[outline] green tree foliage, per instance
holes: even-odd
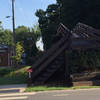
[[[62,22],[70,28],[72,28],[79,22],[80,22],[93,26],[97,28],[100,28],[100,9],[99,11],[100,5],[100,1],[98,0],[91,0],[93,1],[89,0],[81,0],[83,1],[79,0],[57,0],[59,4],[60,3],[62,5],[61,8],[61,18]]]
[[[38,50],[36,46],[36,43],[40,36],[41,32],[38,26],[36,26],[31,29],[27,27],[23,26],[18,26],[20,27],[16,28],[16,42],[20,42],[22,45],[24,49],[25,54],[26,52],[27,58],[26,57],[27,64],[31,64],[35,61],[32,59],[36,59],[35,58],[38,54]]]
[[[86,51],[82,50],[78,51],[79,50],[72,50],[74,51],[70,52],[69,57],[70,61],[69,59],[70,62],[71,70],[72,73],[78,73],[88,71],[93,71],[100,70],[100,51],[98,50],[84,50]]]
[[[34,39],[35,43],[40,39],[41,35],[41,29],[40,29],[38,24],[34,25],[34,27],[32,29],[32,33],[34,33]]]
[[[0,32],[2,29],[2,22],[0,20]]]
[[[17,42],[16,47],[16,61],[17,63],[21,62],[21,58],[24,51],[24,49],[20,42]]]
[[[4,37],[2,38],[4,42],[4,44],[11,46],[13,45],[12,38],[12,31],[8,29],[5,29],[3,32]]]
[[[41,10],[43,9],[37,10],[36,15],[39,19],[38,22],[39,22],[39,26],[41,30],[42,40],[43,38],[44,48],[45,50],[51,47],[53,43],[53,42],[56,32],[59,22],[59,11],[58,7],[60,7],[56,4],[51,4],[53,5],[49,5],[47,9],[46,10],[46,11]]]
[[[7,45],[12,46],[13,42],[12,44],[12,34],[11,30],[6,29],[4,30],[2,26],[2,23],[0,21],[0,43],[3,44]]]
[[[24,42],[24,40],[26,40],[30,35],[31,37],[30,33],[30,29],[27,27],[23,26],[19,26],[18,29],[17,27],[15,31],[16,35],[16,42]]]
[[[38,41],[41,36],[41,31],[38,25],[38,24],[36,25],[32,28],[31,29],[27,27],[23,26],[19,26],[18,29],[17,27],[15,31],[16,35],[15,34],[16,38],[15,37],[16,41],[16,57],[11,57],[12,59],[17,61],[18,63],[21,59],[21,56],[23,51],[21,51],[22,47],[24,51],[27,55],[27,57],[26,61],[27,59],[27,64],[31,64],[33,63],[33,59],[35,59],[35,58],[38,54],[38,50],[36,46],[36,42]],[[0,43],[3,44],[11,46],[13,46],[12,37],[12,31],[7,29],[3,29],[2,24],[0,21]]]
[[[60,9],[61,9],[60,13],[61,17],[61,21],[62,23],[70,28],[73,28],[74,27],[76,23],[80,21],[79,18],[80,20],[80,12],[81,10],[79,2],[82,2],[79,0],[61,0],[60,4],[61,2],[61,6]]]
[[[99,11],[100,5],[100,1],[98,0],[81,0],[83,1],[79,0],[57,0],[57,3],[55,4],[49,5],[46,10],[46,11],[41,10],[43,9],[37,10],[36,15],[39,19],[39,21],[38,19],[40,29],[41,29],[44,46],[45,51],[46,49],[50,48],[53,43],[54,37],[56,33],[57,27],[58,26],[60,22],[67,26],[67,27],[71,29],[79,22],[81,22],[92,26],[96,28],[100,28],[100,9]]]
[[[37,42],[39,39],[41,35],[41,31],[38,25],[39,24],[35,25],[33,25],[35,26],[31,29],[27,27],[23,26],[18,26],[20,27],[16,28],[16,42],[19,42],[24,43],[24,41],[28,40],[30,37],[33,41],[34,39],[34,42]]]

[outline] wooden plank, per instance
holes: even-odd
[[[59,46],[62,45],[63,42],[65,41],[63,37],[62,39],[53,45],[54,46],[50,48],[52,49],[50,49],[43,53],[45,54],[31,67],[34,69],[41,64],[43,63],[41,62],[43,62],[51,55],[57,50],[55,49],[59,49]]]
[[[87,38],[85,37],[89,38],[100,39],[100,30],[98,30],[94,28],[84,24],[80,23],[78,23],[72,31],[74,33],[75,33],[81,37],[84,37]]]
[[[63,44],[62,43],[66,40],[64,40],[64,36],[63,38],[53,45],[50,49],[43,53],[45,54],[31,67],[34,69],[38,66],[42,64],[48,57],[54,53],[56,49],[59,49],[59,46]],[[70,36],[68,35],[72,33],[69,32],[69,30],[66,30],[66,34],[67,32],[66,37],[66,38]]]
[[[34,73],[32,77],[33,79],[37,74],[38,76],[38,72],[39,74],[43,69],[47,67],[48,65],[49,64],[62,52],[66,49],[68,44],[70,43],[69,42],[65,43],[64,45],[61,45],[63,46],[58,49],[57,50],[52,56],[48,59],[40,66],[39,67],[35,72],[34,70]]]

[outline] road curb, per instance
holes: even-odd
[[[21,85],[23,84],[19,85],[1,85],[0,88],[0,93],[4,92],[8,93],[7,92],[9,93],[9,91],[16,91],[20,93],[26,92],[25,91],[27,87],[27,85]]]

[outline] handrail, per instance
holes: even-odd
[[[46,69],[46,66],[54,60],[62,51],[66,49],[69,44],[69,42],[65,43],[64,44],[61,48],[57,49],[59,50],[55,52],[57,53],[54,53],[50,59],[46,60],[46,62],[41,65],[42,66],[38,68],[40,69],[37,69],[34,73],[32,77],[33,79],[37,74],[38,76],[39,71],[40,73],[45,67]],[[66,42],[67,40],[69,39],[65,37]]]
[[[44,61],[51,55],[52,55],[53,52],[57,49],[58,49],[61,44],[65,41],[64,38],[64,36],[61,40],[56,43],[49,49],[48,49],[42,57],[42,58],[39,59],[38,62],[37,62],[31,67],[34,69],[38,66]],[[66,37],[67,38],[69,33],[68,33]]]

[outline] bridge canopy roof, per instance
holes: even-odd
[[[98,30],[90,26],[86,25],[82,23],[78,23],[73,29],[71,32],[72,34],[72,38],[71,36],[72,42],[71,46],[73,49],[80,48],[80,49],[83,48],[81,49],[92,48],[98,48],[99,50],[100,44],[100,30]]]

